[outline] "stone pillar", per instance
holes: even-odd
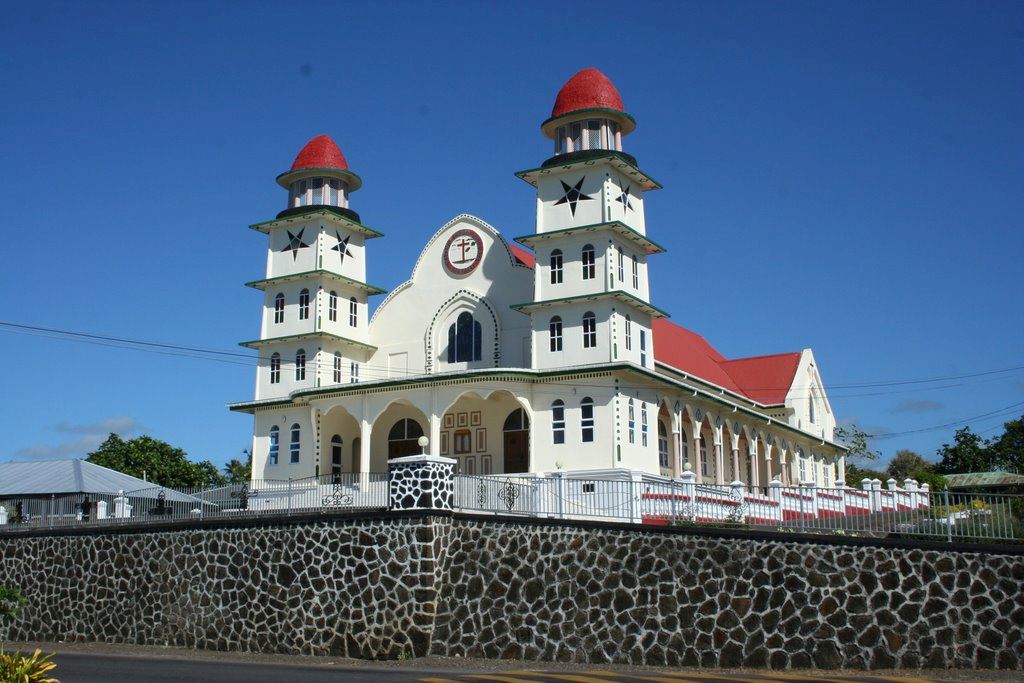
[[[454,479],[456,459],[430,455],[416,455],[389,460],[389,510],[452,510],[454,505]]]
[[[8,524],[8,512],[5,506],[0,505],[0,526]]]
[[[924,483],[919,486],[919,494],[918,498],[920,507],[930,507],[930,486],[928,483]]]
[[[100,519],[106,519],[108,515],[108,504],[105,500],[100,500],[96,502],[95,511],[95,518],[99,520]]]
[[[773,445],[765,442],[765,452],[764,456],[765,466],[765,473],[764,478],[770,482],[776,478],[772,468],[772,453]]]
[[[802,493],[810,497],[808,512],[816,519],[818,516],[818,508],[817,485],[816,481],[812,480],[808,480],[802,484],[803,489]]]
[[[682,481],[681,491],[683,498],[681,502],[685,510],[693,512],[685,516],[691,521],[696,521],[696,480],[697,476],[690,468],[688,463],[686,468],[681,474],[680,478]]]
[[[904,490],[908,493],[909,505],[912,509],[918,509],[918,485],[916,481],[910,478],[904,479]]]
[[[768,482],[769,498],[778,505],[773,507],[777,520],[781,522],[783,518],[782,510],[783,506],[782,499],[782,483],[779,479],[775,478]]]
[[[779,456],[780,470],[783,485],[788,486],[791,482],[787,466],[787,461],[786,457],[787,453],[785,448],[780,448]]]

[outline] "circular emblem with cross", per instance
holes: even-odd
[[[462,229],[457,231],[448,239],[443,252],[443,265],[451,274],[459,276],[468,275],[478,266],[482,259],[483,251],[483,245],[480,236],[471,229]]]

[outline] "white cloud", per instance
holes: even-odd
[[[923,399],[911,399],[902,402],[894,409],[893,413],[912,413],[919,414],[941,409],[946,405],[938,401]]]
[[[48,459],[84,456],[97,447],[112,433],[124,436],[138,432],[142,427],[135,418],[128,416],[117,416],[92,424],[73,424],[63,420],[55,426],[54,431],[63,434],[73,434],[79,436],[54,444],[38,444],[17,450],[15,456],[36,459]]]

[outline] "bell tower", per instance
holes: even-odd
[[[536,232],[516,240],[534,249],[536,257],[534,300],[515,307],[533,317],[533,367],[544,369],[625,360],[653,369],[654,360],[651,319],[667,315],[650,304],[647,267],[649,255],[665,251],[647,236],[644,214],[644,194],[661,186],[638,168],[636,159],[623,150],[623,139],[637,127],[634,118],[625,111],[621,96],[610,80],[594,67],[577,72],[558,92],[550,118],[541,124],[541,132],[554,143],[554,155],[537,168],[515,174],[537,188]]]
[[[265,293],[260,338],[241,344],[260,351],[255,399],[280,398],[293,390],[360,381],[360,369],[376,348],[369,343],[367,297],[384,291],[366,283],[366,241],[381,234],[361,224],[359,215],[349,207],[350,194],[361,188],[362,180],[350,170],[341,150],[328,135],[318,135],[303,147],[289,170],[277,176],[277,182],[287,191],[287,207],[273,220],[249,226],[269,236],[265,278],[246,284]]]

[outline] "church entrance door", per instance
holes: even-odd
[[[520,408],[509,414],[505,421],[503,430],[504,442],[503,446],[504,468],[504,473],[514,473],[527,472],[529,468],[529,419],[524,409]]]

